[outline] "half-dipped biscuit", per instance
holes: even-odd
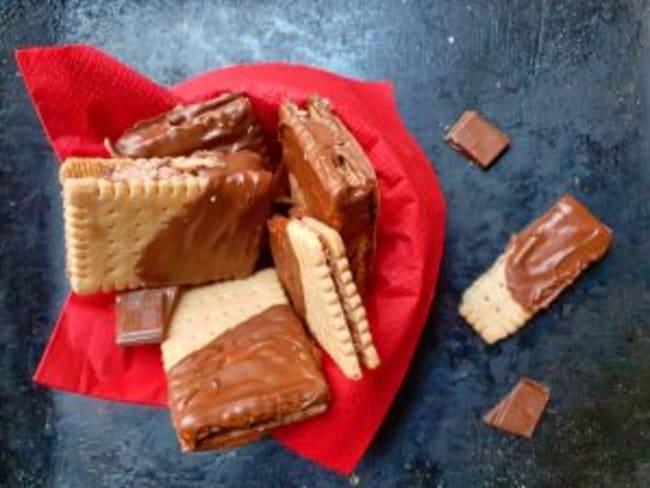
[[[550,305],[560,293],[572,284],[588,266],[602,258],[609,248],[612,240],[612,231],[575,198],[568,194],[559,199],[551,209],[513,237],[505,250],[497,259],[495,263],[464,292],[459,312],[479,335],[490,345],[518,331],[537,313]]]
[[[108,159],[92,158],[70,158],[62,166],[60,173],[62,183],[68,274],[73,291],[84,294],[173,285],[195,285],[213,281],[245,277],[252,273],[263,244],[263,233],[273,194],[272,174],[264,169],[259,154],[247,152],[225,153],[207,158]]]
[[[345,376],[351,379],[358,379],[362,377],[361,365],[371,369],[378,367],[380,360],[372,339],[363,303],[351,274],[343,240],[334,229],[310,217],[297,217],[287,218],[275,215],[269,222],[271,250],[281,280],[290,297],[296,311],[305,320],[311,333],[339,367]]]
[[[318,357],[299,320],[288,303],[274,269],[265,269],[245,279],[191,288],[182,293],[162,348],[163,363],[168,382],[168,403],[181,446],[184,451],[219,449],[243,444],[259,438],[271,428],[304,419],[325,412],[329,398],[327,385],[322,375]]]

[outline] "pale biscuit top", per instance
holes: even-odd
[[[331,269],[337,288],[350,328],[355,346],[364,365],[372,370],[380,365],[380,360],[372,339],[364,305],[351,273],[343,241],[339,233],[325,224],[313,218],[306,217],[301,220],[306,226],[317,233],[328,248],[332,262]]]
[[[299,220],[292,218],[287,227],[287,234],[298,263],[304,298],[307,324],[314,337],[332,358],[346,376],[351,379],[359,379],[362,375],[351,334],[347,324],[342,302],[337,293],[336,286],[326,259],[322,244],[317,234]]]
[[[163,364],[167,371],[184,358],[203,347],[222,334],[269,308],[275,305],[289,304],[274,268],[268,268],[244,279],[193,287],[183,292],[170,323],[166,339],[162,345]]]
[[[464,292],[459,309],[460,315],[464,317],[472,327],[488,344],[492,344],[511,335],[524,326],[533,314],[522,307],[511,295],[507,288],[505,272],[505,262],[508,256],[505,252],[500,256],[492,267],[482,275]]]
[[[66,161],[60,171],[63,188],[64,225],[66,244],[67,269],[72,290],[77,293],[95,293],[138,288],[144,284],[136,272],[137,262],[142,251],[157,234],[164,224],[181,213],[186,205],[203,194],[209,183],[209,178],[189,175],[181,175],[166,179],[151,180],[141,179],[112,181],[110,176],[117,166],[103,159],[83,159],[71,158]]]

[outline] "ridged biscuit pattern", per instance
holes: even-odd
[[[140,254],[165,223],[180,213],[186,205],[200,196],[207,188],[209,178],[189,174],[176,176],[166,179],[140,179],[113,181],[105,177],[116,164],[135,164],[127,160],[119,160],[113,163],[100,159],[70,159],[62,166],[60,174],[63,188],[64,219],[68,273],[72,290],[81,294],[127,290],[142,287],[143,283],[136,273],[136,267]]]
[[[293,248],[299,268],[304,298],[306,315],[305,319],[312,334],[339,367],[346,377],[353,379],[359,379],[362,375],[358,359],[350,331],[346,322],[345,313],[334,282],[320,241],[317,234],[308,229],[298,220],[291,220],[287,226],[287,234]]]
[[[506,281],[505,266],[508,253],[503,253],[489,270],[482,275],[465,291],[458,311],[487,344],[492,344],[513,334],[524,326],[533,314],[527,311],[513,298],[508,289]]]
[[[365,367],[373,370],[379,366],[380,360],[372,338],[365,308],[354,281],[346,255],[344,243],[339,233],[316,219],[305,217],[302,222],[317,233],[325,240],[330,252],[333,265],[333,274],[344,310],[357,343],[357,351]]]
[[[162,345],[162,356],[165,370],[169,370],[182,359],[200,349],[225,332],[275,305],[289,304],[274,268],[268,268],[244,279],[188,288],[181,295],[170,322],[166,337]]]

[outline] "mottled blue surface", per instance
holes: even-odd
[[[357,486],[380,487],[649,487],[650,481],[650,128],[650,5],[646,0],[320,1],[14,2],[0,2],[0,486],[15,487],[250,487]],[[22,45],[92,42],[162,83],[173,83],[211,68],[246,61],[283,60],[312,64],[355,77],[393,80],[405,122],[434,162],[449,202],[448,244],[437,299],[406,382],[385,423],[353,477],[343,478],[296,457],[272,440],[222,454],[180,455],[166,411],[99,401],[43,390],[30,382],[65,292],[62,226],[56,164],[12,60],[12,50]],[[610,255],[518,336],[488,349],[455,314],[462,290],[496,258],[509,236],[551,205],[564,192],[572,192],[614,229],[616,240]],[[506,437],[485,427],[479,417],[523,375],[530,375],[552,387],[552,402],[534,439],[526,441]],[[480,172],[442,144],[443,129],[467,107],[479,109],[512,135],[512,148],[490,171]]]

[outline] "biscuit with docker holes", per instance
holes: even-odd
[[[272,174],[264,169],[260,156],[251,152],[238,152],[203,158],[107,159],[97,158],[68,158],[61,167],[60,176],[62,186],[68,275],[73,292],[85,294],[174,285],[193,285],[226,279],[241,278],[252,273],[262,247],[265,220],[268,216],[272,194]]]
[[[345,376],[351,379],[358,379],[362,377],[361,365],[373,370],[379,366],[380,360],[372,339],[364,306],[352,277],[341,236],[332,228],[310,217],[289,217],[274,216],[269,223],[271,249],[279,276],[290,296],[296,311],[306,322],[311,333],[339,367]]]
[[[603,257],[612,242],[612,231],[595,217],[587,208],[572,196],[566,194],[556,202],[554,206],[520,233],[514,236],[507,248],[490,269],[476,280],[464,294],[458,311],[487,343],[492,344],[513,334],[521,328],[537,313],[550,305],[559,294],[574,282],[589,265]]]
[[[162,346],[163,363],[168,382],[168,403],[182,449],[188,451],[228,448],[255,440],[272,428],[314,416],[326,410],[329,399],[328,388],[320,370],[320,358],[287,300],[274,269],[266,269],[244,279],[189,288],[183,291]]]
[[[507,288],[505,270],[506,255],[502,254],[490,269],[478,278],[463,294],[459,312],[486,343],[492,344],[513,334],[525,325],[532,318],[533,313],[526,310],[513,299]]]

